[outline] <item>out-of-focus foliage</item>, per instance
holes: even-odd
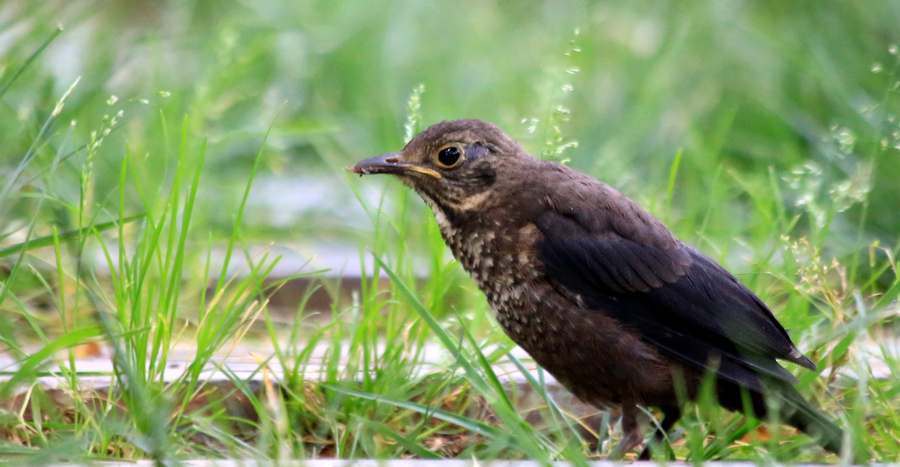
[[[162,142],[153,108],[133,102],[143,98],[160,107],[171,130],[186,113],[198,132],[210,136],[210,167],[226,182],[247,170],[261,133],[274,121],[272,171],[290,174],[324,166],[334,171],[365,155],[397,149],[402,143],[406,98],[419,83],[424,83],[423,122],[476,116],[499,123],[536,155],[572,140],[579,146],[564,153],[574,167],[590,172],[646,203],[665,182],[669,164],[678,148],[685,148],[676,197],[725,197],[710,214],[707,203],[681,201],[678,230],[689,236],[706,217],[705,232],[730,235],[748,228],[741,193],[715,191],[716,178],[732,169],[751,179],[766,179],[770,165],[780,177],[795,170],[818,172],[824,188],[849,179],[873,187],[867,214],[868,236],[892,240],[900,222],[894,211],[900,188],[895,89],[897,56],[888,49],[899,41],[900,4],[889,1],[851,2],[751,2],[743,1],[681,2],[331,1],[48,1],[6,1],[0,8],[0,67],[21,63],[59,23],[65,30],[5,95],[0,110],[0,162],[5,173],[15,165],[60,94],[80,75],[80,82],[59,120],[57,135],[76,117],[82,142],[107,112],[108,95],[117,95],[125,111],[123,127],[105,150],[121,153],[124,140],[134,154],[175,153],[177,141]],[[850,240],[860,212],[857,207],[835,225]],[[827,190],[805,187],[784,196],[828,198]],[[112,157],[100,171],[112,175],[117,165]],[[59,136],[42,150],[53,155]],[[159,163],[143,170],[163,170]]]

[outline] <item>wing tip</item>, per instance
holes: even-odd
[[[804,355],[795,347],[791,349],[788,360],[812,371],[817,371],[818,369],[816,364],[810,359]]]

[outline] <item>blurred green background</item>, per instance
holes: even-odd
[[[800,347],[820,364],[822,374],[804,373],[804,391],[814,391],[881,460],[897,459],[897,359],[895,341],[900,185],[900,54],[900,3],[895,0],[749,1],[589,1],[185,0],[0,0],[0,371],[0,400],[26,386],[41,392],[37,374],[69,355],[67,392],[81,392],[76,357],[113,360],[116,380],[129,382],[100,410],[59,410],[45,427],[34,410],[0,407],[0,454],[168,458],[204,455],[274,455],[306,456],[432,457],[431,426],[379,398],[459,409],[484,397],[496,409],[507,395],[470,385],[454,363],[421,377],[419,349],[438,336],[459,336],[470,354],[495,348],[479,359],[487,375],[512,346],[491,318],[483,297],[448,255],[433,220],[419,199],[389,177],[355,178],[343,170],[364,157],[400,150],[407,135],[444,119],[481,118],[498,124],[536,156],[558,159],[609,183],[661,218],[674,232],[724,264],[770,305]],[[238,430],[222,438],[228,449],[192,437],[192,430],[210,434],[205,416],[195,420],[187,402],[204,388],[203,366],[232,343],[253,339],[294,349],[276,359],[286,368],[287,419],[260,402],[249,416],[260,419],[261,437]],[[677,446],[679,457],[694,461],[730,456],[800,461],[789,441],[780,452],[769,450],[770,441],[744,443],[741,425],[698,418],[687,422],[690,443]],[[566,458],[572,437],[561,431],[560,444],[539,446],[525,437],[472,440],[439,455],[466,458],[546,455],[547,459]],[[266,302],[283,278],[331,268],[323,304],[303,303],[310,281]],[[317,344],[333,349],[325,388],[312,389],[301,372]],[[194,350],[189,370],[172,382],[164,378],[183,341]],[[336,370],[346,339],[351,361],[380,371],[359,389],[355,365]],[[144,219],[101,233],[78,229],[145,213]],[[94,413],[115,413],[123,400],[127,432],[117,418],[94,421]],[[482,415],[471,415],[444,432],[456,437]],[[446,407],[450,386],[473,394]],[[241,217],[244,192],[258,159],[260,164]],[[228,427],[231,416],[216,412],[209,422]],[[503,424],[517,429],[528,426],[509,413]],[[20,255],[5,249],[38,238]],[[191,209],[193,174],[200,174],[195,206]],[[75,233],[51,249],[53,233]],[[315,402],[344,400],[342,412]],[[309,310],[323,310],[325,320],[306,320]],[[248,273],[243,260],[265,266]],[[288,316],[268,312],[277,305],[288,309]],[[726,434],[719,448],[709,433]],[[369,251],[386,262],[375,266]]]
[[[57,153],[74,151],[107,126],[102,119],[123,112],[93,160],[93,201],[113,217],[121,161],[127,151],[139,161],[135,169],[151,186],[163,185],[179,150],[182,123],[188,125],[188,152],[208,138],[203,185],[194,225],[208,225],[215,235],[227,233],[260,142],[271,125],[260,175],[251,196],[244,234],[247,241],[340,242],[354,245],[373,229],[348,186],[343,168],[362,158],[402,147],[409,95],[423,84],[420,129],[436,121],[466,117],[490,120],[504,128],[534,154],[556,157],[613,185],[665,219],[681,237],[708,250],[724,249],[760,228],[752,191],[774,191],[800,220],[791,235],[808,235],[838,258],[858,254],[875,241],[894,249],[900,220],[896,212],[900,194],[900,130],[895,119],[900,10],[898,1],[763,2],[728,0],[708,2],[660,1],[606,2],[568,1],[208,1],[5,1],[0,7],[0,84],[11,83],[0,101],[0,170],[4,178],[12,174],[64,92],[80,77],[60,116],[38,142],[36,167],[48,167]],[[52,189],[59,203],[39,211],[44,235],[72,210],[85,157],[82,151],[65,160]],[[9,234],[35,216],[27,183],[18,183],[12,191],[24,197],[0,207],[0,234]],[[59,25],[64,29],[13,83],[12,75]],[[671,167],[678,151],[682,153],[669,210],[663,210]],[[352,183],[376,200],[383,180]],[[125,196],[131,212],[141,210],[134,190]]]

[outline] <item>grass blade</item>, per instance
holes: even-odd
[[[0,250],[0,258],[18,253],[35,249],[54,245],[57,240],[60,243],[80,238],[90,233],[100,233],[144,218],[147,214],[139,214],[121,219],[66,232],[58,235],[54,239],[54,235],[50,235],[19,243]]]
[[[389,404],[393,406],[433,417],[453,424],[470,431],[489,438],[496,441],[498,440],[509,441],[510,434],[490,425],[470,419],[466,417],[443,410],[420,404],[408,401],[395,400],[381,396],[358,391],[330,384],[322,383],[321,387],[340,394]]]
[[[63,29],[61,25],[58,25],[57,27],[50,35],[26,60],[18,69],[14,75],[0,88],[0,100],[4,96],[9,89],[22,74],[37,57],[62,33]]]

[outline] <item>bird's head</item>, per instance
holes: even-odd
[[[421,195],[432,207],[456,212],[467,211],[477,207],[492,195],[495,182],[508,169],[521,164],[526,159],[531,159],[514,140],[493,124],[484,121],[471,119],[442,122],[429,127],[414,138],[399,152],[386,154],[361,161],[348,170],[361,175],[385,173],[395,175]]]

